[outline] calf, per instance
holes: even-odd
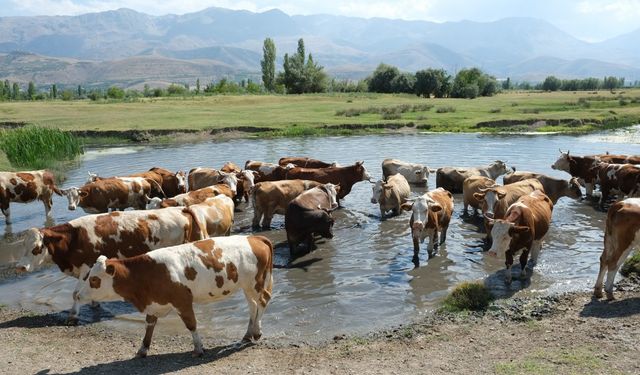
[[[525,269],[528,262],[529,254],[531,252],[531,270],[535,266],[544,239],[549,228],[553,207],[553,203],[542,191],[538,190],[521,197],[508,208],[504,219],[489,219],[492,229],[493,242],[488,254],[492,256],[505,257],[506,273],[506,283],[512,283],[511,268],[514,256],[522,250],[520,258],[521,274],[522,279],[526,278],[527,273]]]
[[[306,168],[296,167],[288,171],[287,175],[287,179],[301,179],[312,180],[324,183],[330,183],[341,186],[337,197],[338,201],[349,194],[354,184],[361,181],[370,181],[371,178],[363,164],[363,161],[357,161],[354,165],[343,167],[315,168]]]
[[[25,253],[17,265],[17,271],[22,272],[33,271],[43,264],[52,261],[67,275],[80,279],[84,277],[99,255],[124,258],[141,254],[159,248],[194,241],[204,238],[202,226],[191,209],[181,207],[158,210],[115,212],[108,214],[84,216],[61,225],[41,229],[33,228],[26,232],[24,241]],[[75,320],[80,307],[74,297],[74,303],[68,319]]]
[[[304,192],[290,202],[287,208],[285,216],[285,225],[291,258],[295,256],[297,245],[305,240],[309,252],[313,249],[314,240],[312,236],[317,235],[327,238],[333,238],[332,228],[334,220],[329,213],[337,207],[337,197],[336,186],[330,183],[327,183],[316,187]]]
[[[532,178],[536,179],[542,184],[545,193],[551,200],[554,206],[561,197],[568,197],[577,200],[582,199],[582,193],[578,179],[573,176],[569,181],[562,179],[558,179],[538,173],[521,171],[522,172],[515,172],[504,176],[504,184],[506,185]]]
[[[605,290],[607,299],[614,300],[613,289],[613,285],[617,271],[632,252],[640,248],[640,198],[629,198],[612,204],[608,211],[604,236],[604,248],[600,258],[600,267],[594,289],[594,295],[597,299],[602,297],[602,293],[603,281],[606,273],[606,279]]]
[[[79,188],[73,187],[63,190],[62,193],[68,197],[68,210],[75,210],[78,206],[88,213],[105,213],[112,209],[118,209],[123,210],[130,207],[137,209],[145,209],[148,198],[151,194],[152,186],[158,184],[154,181],[145,179],[141,177],[116,177],[112,178],[100,179],[85,185]]]
[[[465,216],[468,215],[468,206],[471,206],[473,210],[473,214],[476,215],[476,210],[482,207],[483,199],[478,199],[473,195],[480,192],[488,188],[497,186],[495,180],[484,176],[472,176],[465,179],[463,185],[463,198],[464,210],[463,212]]]
[[[255,229],[261,225],[266,229],[270,228],[272,219],[275,214],[284,215],[290,202],[305,191],[321,185],[319,182],[307,180],[284,180],[280,181],[271,181],[259,182],[255,187],[253,191],[251,200],[254,211],[252,225]]]
[[[242,288],[248,303],[249,325],[242,342],[260,339],[262,334],[261,318],[271,298],[273,283],[273,245],[267,238],[260,236],[233,236],[211,238],[196,242],[160,249],[128,259],[108,259],[104,256],[100,256],[80,288],[78,295],[80,301],[105,301],[124,300],[131,303],[141,312],[146,314],[146,333],[136,357],[146,357],[150,346],[155,325],[159,317],[163,317],[175,310],[192,335],[194,347],[193,356],[202,356],[204,352],[193,308],[193,303],[208,303],[223,300]]]
[[[217,184],[175,196],[175,197],[162,200],[158,198],[150,198],[146,206],[146,209],[154,209],[179,206],[192,206],[190,205],[201,203],[210,198],[220,195],[224,195],[232,199],[235,196],[229,187],[223,184]]]
[[[601,187],[601,197],[599,201],[600,208],[603,209],[606,201],[612,192],[620,195],[620,200],[624,195],[631,196],[636,196],[640,195],[640,167],[632,164],[610,164],[596,160],[593,170]]]
[[[190,170],[188,176],[189,191],[194,191],[209,186],[219,184],[226,184],[234,192],[234,197],[237,192],[238,181],[235,173],[228,173],[209,168],[198,167]]]
[[[20,172],[0,172],[0,208],[5,217],[5,221],[7,225],[11,224],[10,209],[10,202],[28,203],[38,199],[44,203],[46,217],[50,215],[52,204],[52,198],[53,194],[62,195],[62,191],[56,186],[54,177],[51,172],[44,170]]]
[[[395,159],[385,159],[382,163],[383,178],[386,179],[391,175],[400,174],[404,176],[408,183],[426,185],[428,181],[429,174],[436,171],[429,169],[426,165],[406,162]]]
[[[436,186],[441,187],[453,193],[463,193],[463,184],[465,179],[472,176],[483,176],[488,177],[494,180],[501,175],[507,173],[507,166],[503,161],[497,160],[492,163],[483,167],[460,168],[458,167],[446,167],[438,168],[436,174]]]
[[[438,188],[402,205],[403,210],[412,211],[412,215],[409,224],[413,242],[414,252],[413,261],[416,266],[419,266],[419,242],[424,242],[425,238],[429,238],[427,249],[429,258],[434,257],[434,250],[437,250],[438,245],[444,243],[453,210],[453,197],[451,193],[441,188]]]
[[[330,163],[324,162],[319,160],[306,157],[284,157],[278,160],[278,165],[285,167],[290,164],[300,167],[309,168],[320,168],[335,167],[340,166],[336,162]]]
[[[381,218],[384,218],[387,211],[392,211],[393,215],[399,215],[401,212],[401,205],[406,202],[411,192],[406,178],[401,174],[396,174],[387,178],[386,182],[381,180],[377,181],[372,188],[373,192],[371,202],[375,204],[378,203],[380,208]]]

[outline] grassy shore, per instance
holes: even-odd
[[[0,123],[30,123],[76,131],[115,131],[176,130],[209,131],[218,129],[252,127],[262,132],[269,131],[275,136],[318,135],[336,133],[343,134],[372,127],[387,126],[406,126],[421,130],[462,132],[541,131],[583,132],[640,123],[640,90],[624,90],[613,93],[608,91],[590,92],[507,92],[492,97],[472,99],[427,99],[409,95],[352,94],[233,96],[222,96],[142,99],[134,102],[51,101],[45,102],[0,102]]]

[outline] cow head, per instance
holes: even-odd
[[[491,231],[492,241],[492,245],[488,253],[491,256],[503,258],[511,243],[512,238],[518,235],[530,232],[530,228],[527,226],[519,226],[515,224],[519,218],[519,211],[515,211],[510,213],[508,220],[502,219],[493,219],[489,216],[485,216],[489,222],[489,224],[493,226]]]
[[[413,168],[413,172],[416,176],[416,179],[421,182],[427,183],[430,170],[427,166],[423,166],[419,165]]]
[[[569,180],[568,187],[569,193],[569,197],[577,200],[581,200],[582,198],[582,194],[581,185],[578,179],[579,178],[574,177]]]
[[[372,192],[371,203],[376,204],[377,204],[380,199],[381,193],[382,195],[384,181],[380,180],[378,180],[373,184],[372,188]]]
[[[185,172],[181,170],[177,172],[176,172],[175,176],[177,180],[177,189],[179,194],[186,193],[187,178]]]
[[[16,265],[16,272],[30,272],[36,269],[43,264],[51,260],[51,256],[44,242],[44,235],[38,228],[33,228],[26,231],[24,241],[25,253]]]
[[[330,210],[334,210],[334,209],[338,208],[337,197],[337,195],[340,189],[340,185],[335,185],[331,183],[327,183],[323,185],[324,189],[327,193],[329,198]]]
[[[86,183],[87,184],[94,182],[97,180],[98,180],[98,175],[95,173],[88,171],[88,177]]]
[[[335,220],[331,216],[330,210],[324,209],[321,213],[318,219],[319,220],[314,227],[314,233],[315,233],[325,238],[329,238],[330,239],[334,237],[332,230],[333,224],[334,226]]]
[[[370,181],[372,178],[366,169],[363,165],[364,161],[356,161],[355,166],[357,171],[360,172],[361,180],[362,181]]]
[[[88,274],[83,281],[82,285],[76,295],[78,302],[83,303],[90,301],[105,301],[122,300],[122,297],[117,294],[113,287],[113,280],[118,266],[117,261],[112,260],[108,261],[105,255],[100,255]]]
[[[424,229],[429,219],[429,211],[436,212],[436,213],[442,210],[442,206],[436,202],[429,196],[426,194],[401,204],[401,208],[407,211],[412,211],[412,226],[411,228],[413,237],[418,237],[423,229]]]
[[[495,160],[494,162],[489,165],[490,176],[492,179],[496,179],[499,176],[507,173],[509,169],[504,161],[499,160]]]
[[[147,202],[146,207],[147,210],[152,209],[157,209],[161,208],[161,205],[163,200],[162,199],[157,197],[152,197],[154,198],[148,198]]]
[[[497,186],[493,186],[488,188],[480,188],[478,192],[473,194],[474,198],[479,202],[483,202],[483,212],[490,215],[492,217],[494,213],[494,207],[498,201],[506,196],[505,192]]]
[[[560,151],[560,155],[559,157],[551,167],[552,169],[557,170],[564,171],[568,173],[570,173],[570,168],[571,158],[568,150],[566,153],[559,150]]]
[[[240,172],[238,172],[236,176],[241,183],[244,190],[244,191],[249,192],[254,188],[255,184],[255,178],[259,176],[259,173],[255,171],[251,170],[243,170]]]
[[[220,176],[219,183],[227,184],[234,194],[237,192],[237,188],[238,180],[235,174],[231,173],[221,172],[219,172]]]
[[[62,194],[66,196],[68,200],[68,210],[75,210],[80,203],[81,199],[87,197],[89,192],[80,189],[76,187],[69,187],[71,188],[61,190]]]

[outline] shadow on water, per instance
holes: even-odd
[[[640,298],[636,297],[611,301],[597,299],[594,297],[591,301],[584,305],[583,310],[578,314],[582,317],[594,317],[606,319],[628,317],[636,314],[640,314]]]
[[[147,374],[145,375],[171,373],[197,366],[213,362],[229,356],[254,346],[254,344],[240,345],[233,344],[229,345],[222,345],[207,349],[202,357],[196,358],[191,357],[190,352],[151,355],[146,358],[133,358],[85,367],[78,371],[64,374],[100,374],[123,373],[129,374],[134,373]],[[43,370],[37,374],[49,374],[49,370]],[[153,351],[153,342],[151,348]]]

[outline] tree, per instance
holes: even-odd
[[[15,100],[19,99],[20,97],[20,89],[18,83],[14,82],[13,84],[12,91],[12,99]]]
[[[397,93],[414,93],[415,89],[414,87],[416,80],[415,75],[410,73],[401,73],[392,79],[391,84],[392,92]]]
[[[36,90],[35,85],[31,80],[28,84],[27,94],[29,100],[34,100],[36,94]]]
[[[200,86],[200,82],[199,78],[197,78],[196,83],[196,88],[195,92],[197,96],[198,94],[199,96],[201,88]]]
[[[54,100],[55,99],[57,98],[57,88],[56,84],[53,84],[51,88],[51,96]]]
[[[441,69],[427,69],[416,72],[416,76],[415,91],[416,95],[428,98],[432,95],[437,98],[441,98],[449,95],[451,85],[450,84],[451,76],[447,74],[445,70]]]
[[[4,83],[4,93],[3,95],[4,99],[8,100],[11,99],[12,96],[11,85],[9,81],[10,80],[5,80]]]
[[[506,90],[510,90],[512,88],[511,84],[510,77],[506,77],[508,78],[502,83],[502,89]]]
[[[277,85],[283,85],[289,94],[300,94],[310,92],[322,92],[326,91],[327,81],[327,77],[323,67],[317,64],[310,53],[307,59],[305,59],[305,51],[303,39],[299,39],[297,52],[292,56],[285,54],[284,58],[283,71],[277,76],[275,89],[273,90],[278,91]]]
[[[73,95],[74,95],[73,91],[69,89],[66,89],[62,91],[61,96],[62,100],[65,101],[69,101],[73,99]]]
[[[305,88],[305,92],[317,93],[326,91],[327,83],[327,76],[322,67],[315,63],[311,54],[309,54],[307,61],[305,65],[304,74],[306,87]]]
[[[112,86],[108,88],[107,92],[107,96],[108,98],[117,99],[123,99],[125,95],[124,90],[116,86]]]
[[[478,96],[493,96],[497,91],[497,81],[494,77],[482,72],[479,68],[472,68],[459,71],[454,80],[453,86],[451,90],[451,96],[457,98],[474,98]]]
[[[398,68],[382,63],[380,63],[369,79],[369,91],[373,92],[384,93],[389,93],[393,92],[391,83],[394,78],[400,74]]]
[[[77,96],[78,98],[82,98],[83,94],[83,90],[81,85],[78,85],[77,90]]]
[[[275,81],[276,77],[275,72],[276,48],[274,43],[271,38],[265,38],[263,46],[263,60],[261,60],[262,78],[264,86],[267,91],[273,91],[275,88]]]
[[[547,77],[546,77],[542,84],[542,90],[547,91],[558,91],[561,87],[562,83],[560,79],[559,79],[554,76],[549,76]]]

